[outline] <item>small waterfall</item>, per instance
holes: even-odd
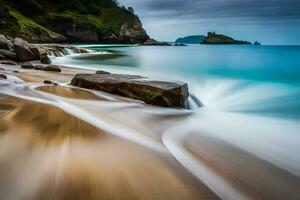
[[[61,51],[63,51],[64,55],[71,55],[76,53],[73,48],[65,48]]]

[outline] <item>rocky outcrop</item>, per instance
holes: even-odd
[[[143,43],[140,45],[147,46],[170,46],[172,45],[166,42],[159,42],[153,39],[149,39],[147,40]]]
[[[119,34],[121,40],[126,41],[128,42],[126,43],[141,43],[146,41],[149,37],[144,29],[143,30],[142,24],[139,20],[135,20],[134,23],[130,24],[126,22],[121,26]]]
[[[21,61],[27,61],[40,59],[39,52],[37,48],[33,48],[24,40],[20,38],[15,38],[13,43],[14,45],[14,49],[16,53],[17,59]]]
[[[203,42],[201,43],[204,44],[232,44],[247,45],[251,44],[250,42],[246,41],[236,40],[232,38],[225,35],[219,34],[214,33],[216,32],[208,32],[207,36]]]
[[[26,61],[40,60],[44,64],[51,64],[51,60],[48,55],[49,54],[56,56],[60,56],[69,55],[69,53],[86,53],[90,52],[89,50],[80,48],[73,47],[69,45],[51,44],[29,44],[24,40],[20,38],[10,38],[0,34],[1,46],[3,49],[0,48],[0,63],[5,64],[9,64],[19,62],[25,62],[23,65],[24,68],[31,68],[31,66],[27,65]]]
[[[135,43],[142,43],[148,39],[149,37],[146,32],[142,27],[141,21],[137,20],[131,23],[125,22],[121,25],[119,31],[106,31],[96,28],[83,26],[75,22],[63,21],[56,21],[52,19],[51,24],[52,29],[61,34],[66,36],[68,42],[73,43],[71,42],[82,43],[130,43],[128,44]]]
[[[187,104],[187,99],[189,96],[188,85],[185,83],[179,83],[159,81],[152,81],[140,76],[131,75],[111,74],[103,71],[96,74],[79,74],[74,77],[71,82],[72,85],[88,89],[98,90],[131,98],[143,101],[148,104],[166,107],[175,107],[186,108]]]

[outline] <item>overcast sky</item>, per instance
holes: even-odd
[[[158,40],[167,41],[173,41],[179,37],[190,35],[202,34],[206,35],[207,31],[215,31],[219,33],[227,34],[237,39],[248,40],[252,42],[257,40],[265,44],[300,44],[300,0],[119,0],[120,5],[132,6],[141,19],[144,27],[150,36]]]

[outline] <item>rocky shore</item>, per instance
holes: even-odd
[[[109,72],[99,71],[90,73],[89,70],[73,70],[72,75],[69,73],[65,81],[70,82],[74,86],[88,89],[104,91],[105,92],[143,101],[143,102],[157,106],[170,107],[187,108],[187,100],[189,96],[188,85],[185,83],[165,82],[165,81],[150,80],[144,77],[133,75],[111,74]],[[65,76],[64,71],[67,69],[62,66],[57,66],[52,64],[49,55],[60,56],[66,56],[70,50],[75,53],[89,53],[90,51],[86,49],[72,47],[68,45],[46,44],[31,44],[20,38],[10,38],[0,34],[0,64],[11,65],[12,72],[17,72],[20,77],[26,74],[26,77],[35,76],[41,71],[45,73],[50,73],[44,76],[45,79],[39,81],[48,84],[56,83],[58,80],[53,73],[63,74],[59,76]],[[2,78],[7,77],[3,73]],[[23,72],[19,73],[21,69]]]

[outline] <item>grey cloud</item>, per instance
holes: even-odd
[[[197,19],[201,20],[205,19],[222,18],[239,18],[247,20],[256,20],[258,19],[263,21],[278,20],[300,20],[300,0],[142,0],[131,0],[129,1],[139,8],[141,15],[145,18],[170,19],[174,18],[183,19]]]

